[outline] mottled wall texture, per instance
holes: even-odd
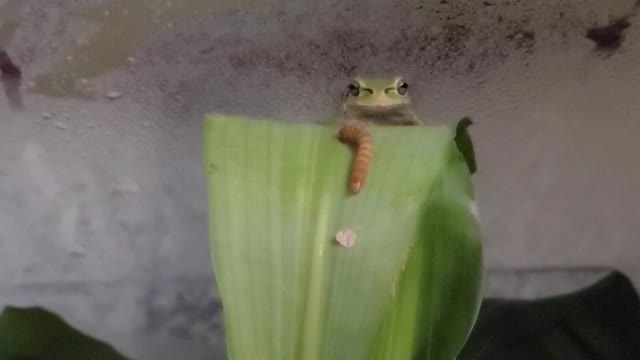
[[[55,309],[77,326],[111,342],[136,359],[185,359],[224,358],[221,314],[208,253],[206,193],[201,165],[203,113],[214,111],[273,117],[294,121],[312,121],[331,113],[350,75],[400,73],[409,79],[419,115],[432,123],[449,124],[468,114],[476,121],[472,128],[480,170],[474,178],[485,237],[487,263],[498,275],[489,278],[489,292],[504,293],[504,284],[518,293],[537,294],[513,269],[587,268],[585,276],[567,279],[557,291],[567,290],[604,266],[619,268],[640,284],[640,165],[636,140],[640,135],[640,19],[636,17],[635,1],[565,0],[304,1],[194,0],[175,1],[85,0],[0,0],[0,47],[22,71],[19,79],[3,54],[0,113],[0,304],[39,304]]]

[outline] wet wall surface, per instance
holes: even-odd
[[[108,340],[136,359],[224,358],[221,311],[208,254],[206,192],[201,164],[203,114],[214,111],[309,122],[331,114],[350,75],[402,74],[409,80],[418,113],[428,122],[449,125],[464,115],[471,115],[479,167],[475,180],[489,268],[502,269],[489,279],[488,293],[523,295],[542,294],[548,281],[531,282],[508,269],[535,267],[609,266],[619,268],[640,282],[637,235],[640,197],[640,173],[635,146],[640,130],[640,45],[634,1],[452,1],[252,1],[0,0],[0,62],[0,237],[0,303],[47,305],[90,334]],[[586,282],[568,274],[552,291],[558,292]]]

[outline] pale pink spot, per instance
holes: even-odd
[[[348,230],[342,230],[337,233],[335,238],[338,243],[342,246],[347,248],[351,248],[354,245],[357,238],[357,235],[355,231],[351,229],[346,229]]]

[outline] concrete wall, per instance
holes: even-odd
[[[595,43],[584,36],[590,27],[633,12],[634,1],[484,1],[471,6],[464,1],[286,1],[272,2],[187,0],[179,2],[0,0],[0,43],[23,69],[23,79],[19,86],[5,78],[0,105],[0,303],[48,305],[94,335],[113,341],[128,354],[141,359],[204,358],[212,352],[223,358],[219,304],[212,279],[208,249],[205,190],[201,162],[201,123],[203,112],[220,111],[297,120],[321,118],[332,111],[349,75],[402,73],[410,80],[418,113],[435,123],[451,123],[468,114],[477,122],[472,128],[480,170],[475,179],[489,266],[499,272],[487,290],[505,295],[499,285],[513,268],[558,269],[586,267],[587,279],[601,267],[620,268],[640,284],[640,164],[635,141],[640,134],[640,31],[634,16],[618,50],[595,51]],[[544,281],[534,289],[514,285],[529,281],[515,274],[510,283],[513,294],[544,294]],[[586,282],[567,275],[553,291],[567,290]]]

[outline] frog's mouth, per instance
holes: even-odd
[[[370,116],[385,116],[397,114],[401,114],[409,106],[406,104],[380,105],[366,105],[348,104],[350,105],[345,105],[347,109],[358,112],[363,115]]]

